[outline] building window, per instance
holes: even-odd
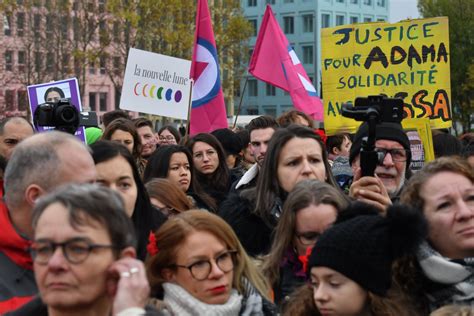
[[[330,27],[330,15],[328,14],[322,14],[321,19],[321,28],[325,28]]]
[[[265,114],[273,117],[277,117],[276,108],[276,106],[272,106],[270,105],[268,106],[264,106],[264,112]]]
[[[107,93],[99,93],[99,105],[100,111],[107,111]]]
[[[353,24],[358,23],[358,17],[354,16],[351,16],[350,19],[350,24]]]
[[[266,95],[269,96],[275,96],[276,94],[276,90],[275,86],[274,86],[270,84],[266,83]]]
[[[96,70],[95,69],[95,60],[91,60],[89,63],[89,74],[95,74]]]
[[[350,0],[350,3],[353,4],[358,4],[358,0]]]
[[[294,34],[294,17],[288,16],[287,17],[283,17],[284,23],[284,33],[287,34]]]
[[[13,90],[6,90],[5,93],[5,102],[6,108],[4,108],[8,111],[14,111],[15,108],[14,107],[15,91]]]
[[[107,61],[105,56],[101,56],[99,61],[100,65],[100,74],[106,74],[106,63]]]
[[[25,51],[18,51],[18,71],[23,72],[25,69],[26,59],[26,55]]]
[[[266,0],[266,4],[275,4],[275,0]]]
[[[46,54],[46,71],[48,72],[52,72],[54,67],[54,53],[50,52]]]
[[[287,3],[292,3],[295,1],[293,0],[285,0],[282,2]]]
[[[113,37],[115,41],[121,40],[120,39],[120,22],[118,21],[114,21],[113,24]]]
[[[40,72],[42,71],[43,57],[41,52],[35,52],[34,56],[35,60],[35,70],[36,72]]]
[[[377,21],[384,22],[387,20],[384,18],[377,18]]]
[[[259,108],[248,108],[247,110],[247,114],[250,115],[257,115],[259,114],[258,109]]]
[[[364,20],[364,22],[372,22],[372,18],[368,17],[365,17]]]
[[[46,34],[48,38],[51,38],[53,33],[53,24],[54,16],[52,15],[47,15],[46,18]]]
[[[303,32],[306,33],[312,33],[314,28],[313,25],[313,15],[311,14],[307,15],[303,15]]]
[[[89,107],[91,111],[97,111],[96,104],[96,93],[92,92],[90,92],[89,95]]]
[[[69,16],[65,15],[61,17],[61,34],[62,38],[67,39],[68,39],[68,33],[70,20],[69,22]]]
[[[250,79],[252,80],[248,80],[248,96],[253,97],[259,96],[258,95],[258,85],[257,80]]]
[[[63,73],[68,74],[70,71],[69,62],[70,64],[70,55],[68,53],[64,53],[62,57],[62,65],[61,65],[63,69]]]
[[[11,35],[11,16],[9,15],[4,15],[4,24],[3,22],[4,28],[4,35],[9,36]]]
[[[252,36],[257,36],[257,20],[255,19],[251,19],[247,21],[250,23],[250,24],[252,28]]]
[[[363,0],[363,4],[368,5],[372,5],[372,0]]]
[[[344,20],[344,16],[340,15],[336,15],[336,24],[337,26],[342,25],[344,25],[345,24]]]
[[[121,58],[120,56],[116,56],[113,58],[113,62],[114,74],[118,76],[120,75],[121,62]]]
[[[377,0],[377,5],[381,7],[385,7],[385,0]]]
[[[28,103],[27,92],[26,90],[21,90],[17,91],[18,106],[18,110],[21,111],[26,111],[28,107]]]
[[[257,0],[248,0],[248,7],[256,7],[257,5]]]
[[[344,3],[344,0],[336,0],[336,2],[340,3]]]
[[[104,13],[105,11],[105,2],[107,1],[103,0],[100,0],[98,1],[99,13]]]
[[[33,26],[34,24],[34,34],[37,38],[38,37],[40,36],[41,24],[41,15],[39,14],[35,14],[34,17]]]
[[[17,34],[20,38],[21,37],[24,35],[24,31],[25,15],[23,12],[19,12],[18,14],[17,12],[17,19],[16,23],[17,29]]]
[[[313,46],[304,46],[302,47],[303,55],[303,63],[306,64],[313,64],[314,62],[314,55]]]
[[[5,70],[10,71],[14,70],[13,69],[13,51],[8,50],[6,51],[5,52]]]

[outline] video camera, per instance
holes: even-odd
[[[97,126],[98,121],[96,112],[79,112],[71,103],[69,99],[65,98],[55,102],[48,102],[38,105],[33,116],[33,121],[35,126],[50,126],[55,127],[55,130],[66,132],[74,135],[79,126],[83,126],[88,127]]]
[[[376,131],[376,126],[383,122],[390,122],[399,123],[402,121],[404,112],[403,109],[404,104],[402,99],[392,98],[388,98],[382,95],[374,95],[376,96],[360,97],[356,98],[354,107],[352,104],[342,104],[342,116],[352,118],[358,121],[368,122],[368,136],[363,138],[360,154],[360,163],[362,176],[374,176],[374,172],[377,165],[382,165],[384,154],[375,151]]]

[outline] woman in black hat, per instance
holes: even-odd
[[[315,245],[307,262],[307,272],[310,278],[312,291],[308,291],[308,286],[302,290],[307,296],[312,295],[312,304],[299,304],[306,306],[307,310],[301,311],[300,307],[296,308],[298,301],[292,302],[284,314],[299,315],[319,314],[324,315],[370,315],[374,316],[383,315],[414,315],[411,303],[397,286],[392,286],[392,265],[395,260],[405,254],[414,252],[426,234],[427,226],[422,216],[417,211],[401,206],[394,206],[388,208],[386,217],[378,215],[376,210],[365,204],[357,204],[350,209],[342,212],[338,218],[335,225],[324,232]],[[298,313],[294,311],[300,309]]]

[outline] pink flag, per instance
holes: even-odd
[[[269,4],[266,9],[253,53],[250,61],[249,72],[255,77],[263,81],[289,92],[295,108],[309,115],[316,120],[323,121],[323,104],[297,56],[280,27],[273,14]]]
[[[207,0],[198,0],[196,19],[196,28],[190,77],[194,80],[190,124],[190,135],[194,135],[201,132],[210,132],[216,129],[228,127],[224,98],[220,81],[220,73],[217,52]]]

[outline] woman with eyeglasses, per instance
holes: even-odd
[[[230,172],[226,162],[226,157],[222,145],[215,136],[205,133],[200,133],[191,138],[185,145],[192,151],[193,163],[195,171],[196,179],[201,185],[205,192],[209,194],[215,201],[217,206],[226,198],[229,191],[231,183]],[[216,212],[218,210],[210,210]]]
[[[154,297],[163,298],[164,304],[159,305],[173,315],[276,315],[275,307],[268,299],[269,289],[265,281],[245,252],[231,228],[220,218],[212,213],[195,210],[189,210],[169,219],[155,234],[151,236],[148,248],[150,255],[146,262],[148,276]]]
[[[148,194],[142,182],[132,156],[128,150],[123,146],[114,142],[108,141],[98,141],[90,146],[97,173],[97,183],[110,188],[120,193],[125,203],[125,207],[127,214],[132,220],[138,237],[137,256],[139,259],[144,260],[146,253],[146,244],[149,233],[159,228],[166,218],[162,213],[154,209],[150,202]]]
[[[177,129],[170,125],[164,125],[158,132],[158,143],[161,145],[176,145],[180,143],[181,139],[181,137]]]
[[[178,145],[160,146],[150,157],[144,173],[143,179],[145,184],[155,178],[164,178],[170,181],[180,188],[192,201],[195,208],[202,208],[210,210],[216,210],[216,205],[214,199],[203,190],[200,184],[196,179],[196,172],[193,167],[193,160],[191,152],[186,146]]]
[[[277,225],[270,253],[264,258],[263,272],[273,286],[275,300],[276,304],[283,304],[287,302],[289,295],[293,290],[308,280],[304,266],[304,258],[308,249],[314,246],[318,238],[336,219],[338,213],[348,206],[348,200],[339,190],[328,184],[317,180],[305,180],[298,183],[288,196],[283,207],[282,215]]]
[[[136,240],[132,223],[126,215],[123,202],[119,194],[107,188],[91,184],[72,184],[60,188],[37,200],[32,214],[32,225],[34,232],[31,248],[35,277],[40,295],[10,315],[31,315],[40,316],[47,315],[62,316],[71,315],[92,316],[127,315],[149,315],[144,308],[149,295],[150,289],[143,263],[135,258],[135,250]]]
[[[150,197],[150,201],[153,206],[161,212],[167,217],[174,216],[180,213],[188,210],[194,207],[192,203],[185,193],[180,190],[176,185],[167,179],[159,178],[155,178],[145,184],[145,186]]]

